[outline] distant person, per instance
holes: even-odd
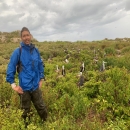
[[[31,105],[31,101],[32,101],[39,115],[43,121],[46,121],[47,116],[47,112],[46,107],[43,100],[42,93],[40,88],[41,88],[44,77],[44,69],[43,62],[41,59],[40,54],[37,48],[35,48],[34,44],[31,43],[31,35],[29,30],[25,27],[23,27],[21,31],[21,40],[20,47],[16,49],[15,49],[11,56],[10,61],[7,68],[7,72],[6,81],[10,83],[13,90],[17,92],[20,95],[21,107],[24,110],[22,116],[26,123],[26,118],[27,118],[30,112]],[[17,69],[18,71],[19,84],[16,84],[15,81],[15,75]],[[18,69],[17,67],[18,64]]]

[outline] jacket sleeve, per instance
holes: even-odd
[[[42,60],[38,49],[36,48],[38,53],[38,57],[39,65],[38,63],[39,71],[40,79],[44,79],[45,78],[44,73],[44,71],[43,60]]]
[[[18,62],[19,58],[19,51],[17,47],[16,51],[15,49],[10,58],[10,59],[9,63],[7,67],[6,76],[6,81],[10,83],[11,84],[15,82],[14,79],[15,81],[14,75],[15,77],[16,70],[16,66]]]

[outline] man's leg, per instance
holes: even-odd
[[[47,115],[47,110],[43,100],[42,93],[40,89],[39,88],[37,89],[34,91],[33,90],[31,97],[32,95],[31,99],[32,97],[32,101],[39,115],[43,121],[46,121]]]
[[[25,127],[27,127],[28,123],[26,119],[27,119],[27,116],[30,121],[30,114],[29,116],[31,105],[31,97],[29,92],[28,91],[24,91],[24,93],[20,95],[21,108],[23,111],[23,112],[22,116],[25,122]]]

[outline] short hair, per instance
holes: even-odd
[[[28,31],[30,33],[29,29],[27,27],[23,27],[21,30],[21,37],[22,35],[23,30],[24,31]]]

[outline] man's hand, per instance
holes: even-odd
[[[17,86],[12,89],[14,90],[20,94],[23,94],[23,91],[21,87],[19,86]]]
[[[39,82],[39,88],[43,87],[42,86],[43,80],[42,78]]]
[[[20,86],[16,86],[16,84],[14,83],[11,84],[12,89],[20,94],[23,94],[23,91],[21,87]]]

